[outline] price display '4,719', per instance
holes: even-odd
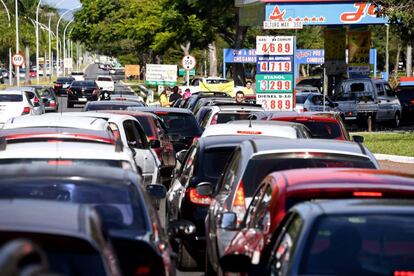
[[[259,64],[259,68],[260,72],[267,73],[271,73],[276,72],[274,73],[283,72],[291,72],[292,68],[292,63],[289,61],[281,61],[283,62],[277,61],[260,61]]]

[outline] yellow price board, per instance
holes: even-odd
[[[324,46],[325,50],[325,61],[336,61],[341,60],[339,61],[345,60],[346,54],[346,31],[343,29],[326,29],[324,33],[325,38],[325,42]]]
[[[369,66],[370,49],[371,43],[371,33],[368,29],[363,31],[348,31],[348,45],[349,57],[348,66]]]

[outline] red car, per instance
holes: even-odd
[[[242,254],[250,257],[252,264],[257,265],[268,260],[273,243],[272,236],[284,218],[287,211],[296,204],[314,199],[341,199],[364,198],[397,198],[401,199],[414,198],[414,176],[379,170],[339,168],[335,169],[331,168],[327,169],[307,169],[291,170],[272,173],[266,177],[258,188],[246,213],[241,229],[234,237],[225,250],[223,255]],[[222,226],[230,230],[236,223],[236,213],[223,213]]]
[[[301,123],[308,127],[315,139],[316,138],[326,139],[347,140],[351,140],[349,135],[339,114],[337,113],[306,112],[271,112],[268,116],[263,118],[268,120],[287,121],[292,122]],[[356,139],[361,139],[358,135]]]

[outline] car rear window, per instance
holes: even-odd
[[[400,101],[410,101],[414,99],[414,86],[409,86],[405,87],[398,87],[397,90],[397,96]]]
[[[150,121],[151,119],[146,116],[135,116],[135,117],[139,122],[143,128],[147,137],[156,136],[156,131]]]
[[[296,103],[302,104],[305,103],[306,99],[307,101],[308,95],[302,95],[296,94]]]
[[[364,168],[375,169],[375,165],[367,158],[356,156],[352,156],[339,154],[323,153],[312,153],[298,152],[300,153],[275,154],[259,155],[249,161],[243,176],[243,183],[246,197],[251,197],[254,193],[257,187],[266,176],[270,173],[283,170],[307,168],[324,168],[328,167],[335,168]]]
[[[206,150],[205,152],[203,164],[201,164],[204,175],[209,178],[214,179],[216,183],[223,171],[224,167],[235,148],[235,147],[223,147],[221,148],[215,148]]]
[[[18,159],[0,159],[0,164],[52,164],[73,165],[78,165],[76,164],[83,165],[103,166],[110,167],[122,168],[125,166],[123,161],[119,160],[107,160],[101,159],[103,160],[95,159],[72,159],[68,160],[64,159],[57,160],[53,159],[43,159],[39,158],[39,159],[35,158],[31,159],[32,158],[20,158]]]
[[[223,124],[231,121],[244,120],[248,120],[251,113],[249,112],[231,113],[224,113],[220,112],[217,116],[217,124]]]
[[[299,123],[301,123],[308,127],[312,134],[313,139],[314,138],[329,139],[335,139],[344,137],[342,136],[341,130],[338,124],[337,123],[329,122],[319,122],[303,121],[299,121]]]
[[[0,102],[22,102],[23,100],[23,99],[22,95],[6,94],[0,94]]]
[[[197,136],[201,135],[201,130],[194,116],[189,114],[182,113],[162,112],[155,112],[155,114],[162,118],[169,134],[179,134],[182,136]]]
[[[107,77],[100,77],[96,80],[99,81],[112,81],[112,79]]]
[[[75,203],[80,204],[86,204],[94,207],[101,215],[105,226],[111,229],[119,229],[126,230],[131,229],[144,231],[148,226],[143,211],[143,203],[133,190],[127,185],[123,183],[117,183],[113,180],[104,181],[100,179],[95,182],[91,180],[38,179],[24,182],[20,180],[12,181],[0,181],[0,199],[6,199],[11,198],[49,200]]]
[[[304,275],[403,275],[414,270],[414,217],[409,215],[378,215],[374,214],[366,215],[341,215],[322,217],[314,226],[308,239],[301,262],[299,274]]]
[[[45,88],[37,88],[36,91],[41,97],[47,97],[51,96],[51,91],[50,93],[49,89]]]
[[[58,78],[56,82],[59,83],[71,83],[75,80],[72,78]]]
[[[96,86],[95,81],[73,81],[72,84],[73,87],[94,87]]]

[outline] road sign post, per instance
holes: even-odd
[[[193,56],[189,55],[187,55],[183,57],[182,61],[182,65],[184,69],[185,71],[186,69],[186,85],[189,86],[190,72],[196,65],[196,60]]]
[[[17,86],[20,86],[20,72],[19,68],[24,64],[24,56],[18,53],[14,55],[13,54],[12,60],[12,64],[15,66],[16,70],[16,82]],[[8,77],[11,78],[11,76]]]

